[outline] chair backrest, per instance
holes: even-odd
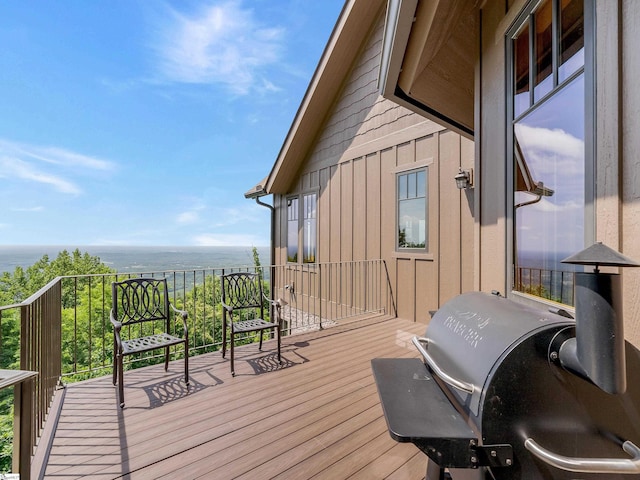
[[[122,281],[112,283],[112,310],[114,318],[124,325],[133,324],[150,321],[165,320],[168,328],[169,312],[169,300],[166,279],[140,278],[133,278]]]
[[[263,317],[263,293],[261,277],[258,273],[244,272],[235,272],[237,273],[226,274],[221,276],[222,282],[222,302],[234,309],[256,308],[260,308],[260,316]]]

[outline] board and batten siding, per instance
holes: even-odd
[[[609,19],[607,24],[598,28],[598,43],[598,47],[606,50],[622,62],[618,70],[621,80],[620,89],[611,93],[616,100],[614,106],[622,106],[621,120],[622,126],[616,125],[622,147],[617,141],[612,145],[598,137],[598,156],[613,150],[623,158],[617,160],[623,165],[611,161],[608,166],[612,171],[620,167],[619,193],[610,204],[610,212],[620,220],[620,250],[635,260],[640,262],[640,136],[637,132],[640,120],[640,90],[637,85],[640,72],[640,56],[637,51],[640,16],[640,2],[633,0],[625,0],[619,6],[597,4],[596,16]],[[623,294],[625,326],[625,337],[640,348],[640,268],[627,268],[622,270],[623,280]],[[618,82],[613,83],[605,66],[601,66],[601,62],[606,64],[606,59],[597,53],[598,63],[598,88],[603,88],[604,84],[620,85]],[[614,37],[608,39],[599,33],[609,27],[615,32],[608,34]],[[617,29],[609,26],[615,23],[615,19],[621,19]],[[599,205],[602,201],[598,197],[598,215],[605,209]],[[601,173],[604,168],[600,168],[598,182],[602,176]],[[614,201],[619,198],[620,204]]]
[[[322,263],[361,260],[385,259],[399,317],[427,323],[430,310],[435,310],[446,300],[473,287],[474,232],[473,213],[473,190],[461,191],[456,188],[454,179],[459,167],[473,168],[474,148],[472,142],[380,96],[377,83],[382,37],[382,17],[363,47],[357,61],[346,77],[343,88],[298,175],[288,194],[275,196],[276,218],[276,262],[286,264],[287,220],[287,197],[307,192],[317,192],[317,261]],[[396,251],[396,175],[400,172],[428,166],[428,253],[420,254]]]

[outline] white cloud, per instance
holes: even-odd
[[[526,158],[529,167],[534,175],[543,177],[561,172],[565,176],[570,178],[584,171],[584,141],[560,129],[552,129],[541,127],[536,127],[524,124],[517,124],[515,128],[517,138]],[[554,161],[544,161],[552,157]]]
[[[70,194],[79,194],[83,191],[76,184],[66,179],[56,175],[40,171],[36,166],[23,161],[14,157],[0,157],[0,177],[10,178],[12,177],[32,182],[50,185],[60,192]]]
[[[83,192],[80,186],[70,178],[92,171],[110,171],[115,168],[115,164],[98,158],[85,155],[57,147],[46,147],[31,145],[0,139],[0,178],[12,178],[51,186],[56,190],[62,193],[78,195]]]
[[[189,83],[218,83],[224,85],[235,94],[247,94],[254,88],[272,91],[278,88],[263,76],[264,71],[280,60],[283,43],[284,30],[281,28],[264,26],[255,17],[252,9],[242,7],[242,2],[233,0],[212,4],[204,7],[195,14],[190,15],[172,10],[168,24],[161,29],[160,37],[155,47],[159,56],[161,73],[170,81]]]
[[[111,162],[81,154],[57,147],[30,145],[0,139],[0,153],[16,156],[20,158],[28,158],[41,161],[45,163],[70,167],[79,167],[88,169],[108,171],[114,169],[114,164]]]
[[[584,156],[584,141],[570,134],[559,128],[553,129],[531,126],[523,123],[514,125],[519,139],[525,139],[520,144],[541,152],[550,152],[554,154],[573,158]]]
[[[578,212],[580,212],[584,209],[584,205],[578,203],[574,201],[570,201],[562,204],[557,204],[550,201],[544,197],[537,203],[529,206],[532,210],[536,210],[542,212],[562,212],[568,215],[574,215]]]
[[[183,224],[192,224],[198,221],[199,219],[199,215],[197,212],[193,211],[188,211],[182,213],[178,215],[177,220],[178,223]]]

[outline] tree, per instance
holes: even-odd
[[[116,273],[100,261],[99,257],[92,256],[77,249],[70,253],[66,250],[61,251],[52,262],[46,254],[26,270],[18,266],[11,275],[6,271],[0,278],[0,305],[10,305],[20,303],[58,276]],[[19,348],[20,330],[19,309],[11,309],[7,311],[0,311],[0,368],[19,369]],[[13,432],[13,397],[11,389],[0,390],[0,472],[7,472],[11,470],[11,463]],[[63,296],[63,331],[69,328],[68,314],[64,313],[65,308],[74,307],[75,289],[69,289]],[[100,341],[94,340],[101,337],[94,335],[91,341],[91,352],[97,352],[104,348]],[[76,289],[87,289],[87,297],[90,281],[87,277],[79,279]],[[87,364],[89,359],[81,359]]]

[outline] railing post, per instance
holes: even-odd
[[[0,389],[11,386],[14,388],[14,437],[12,461],[12,470],[20,474],[21,480],[30,480],[31,458],[34,443],[33,434],[33,414],[32,410],[34,402],[34,394],[35,384],[34,380],[38,373],[33,371],[17,370],[0,370]]]
[[[319,295],[319,329],[323,331],[322,318],[323,312],[322,305],[323,301],[322,290],[322,280],[323,282],[322,273],[322,265],[320,262],[317,266],[318,272],[319,292],[318,297]]]

